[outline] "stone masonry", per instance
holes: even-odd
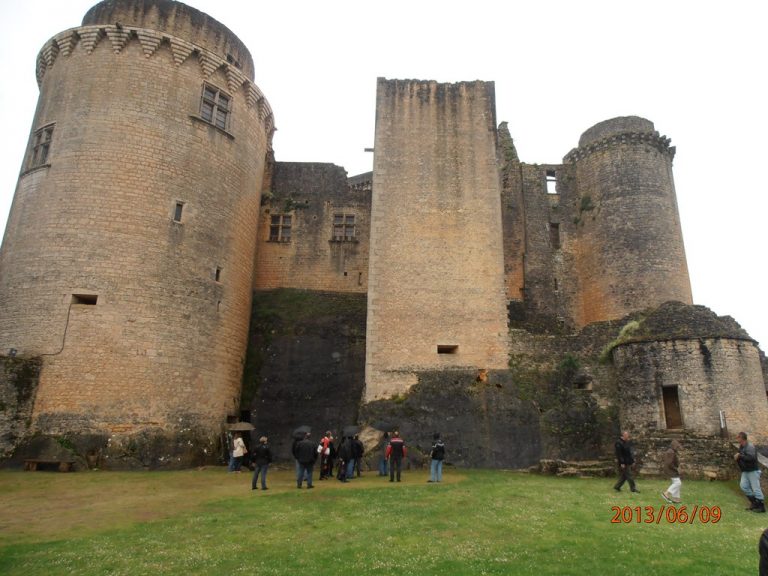
[[[497,165],[494,84],[482,82],[447,84],[432,82],[388,80],[381,78],[378,83],[371,226],[366,363],[366,401],[406,392],[416,381],[416,370],[464,367],[499,368],[506,366],[508,340],[501,235],[500,189]]]
[[[335,164],[276,161],[271,141],[275,128],[271,107],[254,82],[254,63],[246,46],[224,25],[189,6],[170,0],[104,0],[87,12],[81,26],[63,31],[44,44],[34,66],[41,93],[0,254],[0,450],[17,462],[48,447],[67,447],[81,465],[104,468],[182,467],[214,461],[223,454],[220,438],[228,421],[250,416],[258,432],[272,436],[279,455],[288,458],[290,430],[305,423],[320,428],[360,424],[370,440],[395,424],[409,435],[421,457],[436,428],[449,437],[457,464],[469,466],[529,466],[541,458],[596,458],[608,451],[619,428],[629,428],[642,444],[649,470],[670,437],[692,438],[687,454],[703,474],[728,475],[716,461],[732,435],[743,429],[762,444],[768,442],[767,362],[760,348],[734,321],[693,305],[672,172],[675,149],[649,120],[635,116],[614,117],[589,128],[559,164],[532,164],[521,161],[506,122],[496,126],[494,83],[378,79],[373,172],[350,177]]]

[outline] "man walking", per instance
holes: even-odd
[[[739,451],[734,457],[741,471],[741,476],[740,487],[752,505],[746,509],[759,513],[765,513],[764,496],[760,486],[760,474],[759,465],[756,448],[752,443],[748,442],[748,438],[746,432],[739,432],[737,438],[739,445]]]
[[[298,464],[297,471],[297,488],[301,489],[303,480],[306,479],[308,490],[314,487],[312,483],[312,473],[314,464],[317,456],[317,452],[315,444],[310,439],[310,433],[306,433],[305,438],[297,443],[295,447],[294,456]]]
[[[619,439],[615,445],[616,456],[619,467],[619,479],[617,483],[614,487],[615,491],[620,491],[625,481],[629,483],[631,492],[639,493],[636,487],[631,468],[634,463],[634,458],[632,446],[630,442],[630,436],[628,431],[623,431]]]
[[[663,472],[671,478],[671,485],[661,494],[663,499],[672,504],[678,504],[682,501],[680,497],[681,483],[679,468],[679,456],[678,452],[682,447],[678,440],[673,440],[669,449],[665,452],[663,460]]]
[[[401,482],[401,472],[402,460],[407,454],[407,450],[404,441],[401,439],[398,431],[394,431],[386,452],[386,456],[389,461],[390,473],[390,482],[394,481],[396,475],[397,482]]]

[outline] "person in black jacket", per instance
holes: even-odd
[[[355,435],[352,443],[354,462],[354,468],[356,472],[356,476],[359,477],[361,476],[361,464],[363,455],[365,450],[362,442],[359,438],[359,435]]]
[[[304,439],[295,444],[294,452],[294,456],[297,462],[297,488],[301,489],[303,480],[306,479],[308,489],[313,488],[312,479],[312,474],[313,468],[317,455],[316,445],[310,439],[310,433],[307,432]]]
[[[255,466],[255,470],[252,482],[252,490],[258,489],[257,488],[258,479],[261,474],[261,482],[262,490],[267,490],[266,481],[268,467],[273,458],[270,447],[268,445],[268,439],[266,436],[262,436],[259,440],[259,444],[254,450],[252,456]]]
[[[751,504],[747,509],[755,512],[762,513],[766,512],[764,501],[764,496],[760,484],[760,473],[757,451],[754,445],[748,441],[746,432],[739,432],[737,438],[739,445],[739,452],[734,457],[741,471],[741,476],[740,487]]]
[[[401,482],[401,470],[403,458],[407,456],[407,449],[403,440],[398,431],[394,431],[386,451],[386,455],[389,461],[390,473],[390,482],[393,482],[396,475],[397,482]]]
[[[343,482],[349,482],[349,478],[351,477],[351,469],[353,468],[354,450],[351,437],[345,437],[342,442],[338,452],[338,457],[339,461],[337,467],[338,470],[337,479]]]
[[[632,466],[634,462],[633,448],[630,442],[630,436],[628,431],[623,431],[619,439],[615,445],[615,449],[617,461],[619,468],[619,479],[617,483],[614,487],[615,491],[620,491],[625,481],[629,483],[631,492],[639,492],[636,487],[635,482],[632,476]]]

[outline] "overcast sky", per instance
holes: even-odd
[[[230,0],[192,0],[188,3],[226,24],[248,46],[254,58],[256,82],[272,105],[278,130],[273,141],[277,160],[332,162],[344,166],[350,175],[371,170],[373,158],[362,149],[373,145],[376,77],[433,79],[443,81],[495,80],[498,121],[507,120],[521,159],[530,163],[557,163],[577,144],[580,133],[601,120],[624,115],[646,116],[677,148],[674,173],[695,302],[736,318],[754,338],[768,345],[768,309],[765,305],[766,290],[765,235],[768,202],[763,163],[768,125],[766,75],[768,3],[761,1],[719,2],[621,1],[430,1],[404,0],[335,2]],[[29,134],[38,92],[35,76],[36,54],[55,33],[78,26],[93,0],[0,0],[0,125],[4,130],[0,168],[0,224],[4,227]]]

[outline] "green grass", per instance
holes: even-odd
[[[721,506],[722,518],[718,524],[611,524],[612,506],[662,506],[658,493],[667,485],[662,480],[640,480],[641,494],[614,493],[610,479],[562,479],[499,471],[447,471],[443,484],[429,485],[423,472],[405,472],[403,484],[385,482],[371,473],[345,486],[335,481],[317,482],[315,491],[295,490],[289,472],[270,471],[270,492],[251,491],[249,474],[228,474],[218,468],[195,471],[144,473],[81,472],[72,474],[0,472],[0,575],[79,574],[122,575],[161,574],[356,575],[568,574],[611,575],[736,575],[757,573],[757,541],[768,517],[746,512],[736,483],[683,481],[683,496],[689,508],[694,505]]]

